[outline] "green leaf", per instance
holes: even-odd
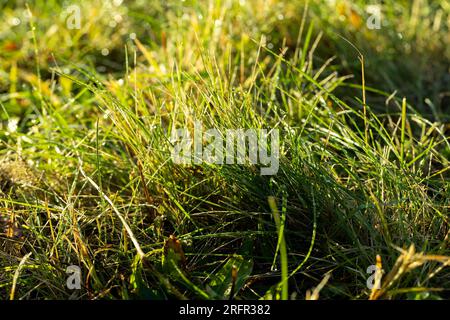
[[[208,285],[212,290],[215,294],[217,298],[222,299],[229,298],[231,294],[236,295],[244,285],[247,279],[251,274],[253,267],[253,261],[250,259],[246,260],[240,255],[232,255],[220,270],[211,276],[211,280]],[[236,273],[236,277],[234,281],[232,277],[233,269],[235,269]],[[234,288],[232,293],[231,291],[234,283]]]

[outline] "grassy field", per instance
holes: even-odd
[[[0,0],[0,299],[450,299],[450,252],[449,235],[450,179],[450,3],[444,0],[329,1],[273,0],[98,1]],[[180,128],[192,133],[197,122],[224,138],[231,129],[278,132],[280,138],[265,151],[279,150],[277,174],[261,175],[262,163],[251,163],[251,149],[243,164],[221,164],[204,161],[181,164],[175,162],[173,134]],[[200,141],[206,146],[211,137],[203,136]]]

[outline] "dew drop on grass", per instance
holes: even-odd
[[[114,17],[115,22],[118,23],[122,22],[123,19],[121,15],[120,14],[116,14]]]
[[[8,131],[12,133],[13,132],[17,131],[19,120],[18,118],[11,118],[8,122]]]
[[[109,50],[107,48],[103,48],[101,51],[101,54],[104,56],[108,56],[109,54]]]
[[[108,119],[110,116],[111,112],[108,110],[103,114],[103,118],[106,119]]]
[[[21,22],[21,20],[19,18],[15,17],[11,19],[10,24],[14,26],[18,26]]]

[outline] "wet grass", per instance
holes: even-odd
[[[67,4],[56,1],[35,1],[27,8],[24,1],[0,1],[0,118],[0,298],[5,299],[171,299],[318,299],[448,299],[449,279],[449,155],[449,6],[446,1],[384,1],[380,30],[366,28],[370,15],[362,1],[246,1],[185,1],[105,1],[98,4],[80,3],[80,29],[68,29]],[[177,128],[193,128],[196,120],[224,135],[227,129],[278,129],[280,133],[279,171],[274,176],[261,176],[258,165],[175,164],[172,160],[170,134]],[[73,265],[81,267],[82,290],[68,289],[66,267]],[[370,281],[379,282],[379,290],[367,288]],[[367,273],[373,264],[385,270]]]

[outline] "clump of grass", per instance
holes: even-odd
[[[82,30],[66,30],[63,19],[53,21],[44,19],[50,9],[42,1],[29,8],[34,16],[36,47],[25,35],[27,27],[15,32],[9,30],[0,40],[4,46],[23,38],[22,47],[10,51],[0,65],[2,77],[0,100],[3,123],[19,117],[17,128],[1,134],[0,158],[15,155],[30,167],[39,180],[27,193],[11,192],[0,194],[2,223],[22,230],[16,235],[9,226],[1,236],[0,265],[0,297],[25,299],[74,297],[65,285],[67,265],[78,265],[82,271],[82,287],[76,298],[217,299],[284,299],[300,297],[361,299],[374,298],[439,298],[449,286],[447,264],[448,255],[449,153],[448,124],[442,114],[431,117],[422,111],[418,97],[429,94],[428,88],[408,96],[412,89],[399,80],[413,70],[407,63],[378,64],[371,49],[385,55],[394,38],[381,35],[381,48],[371,48],[365,37],[375,37],[371,32],[355,33],[355,25],[342,26],[339,16],[329,14],[327,6],[312,0],[307,7],[297,2],[251,1],[199,2],[138,3],[113,7],[122,20],[114,28],[109,25],[110,6],[81,6],[84,22]],[[192,128],[196,120],[224,135],[228,128],[280,129],[280,169],[275,176],[261,176],[255,165],[176,165],[171,158],[171,131],[177,128]],[[385,269],[393,271],[384,276],[380,291],[371,291],[366,287],[367,269],[379,254]],[[418,29],[431,30],[420,23],[394,52],[399,55]],[[342,1],[344,10],[353,8],[363,22],[363,5]],[[339,29],[355,48],[361,48],[363,67],[349,42],[334,35]],[[14,16],[24,7],[7,5],[3,15]],[[447,11],[445,4],[430,8],[429,18]],[[394,12],[400,8],[389,2],[383,6],[383,12]],[[396,16],[388,14],[388,24],[399,27]],[[98,55],[100,47],[107,47],[110,54],[103,58]],[[391,85],[407,97],[390,94]],[[410,247],[398,257],[398,247]],[[57,46],[62,41],[72,41],[70,46]],[[387,87],[382,84],[386,77],[392,80]],[[41,71],[38,78],[35,73],[37,63]],[[32,51],[35,63],[28,62]],[[52,52],[50,63],[44,58]],[[151,8],[144,16],[142,8]],[[441,23],[436,32],[441,36]]]

